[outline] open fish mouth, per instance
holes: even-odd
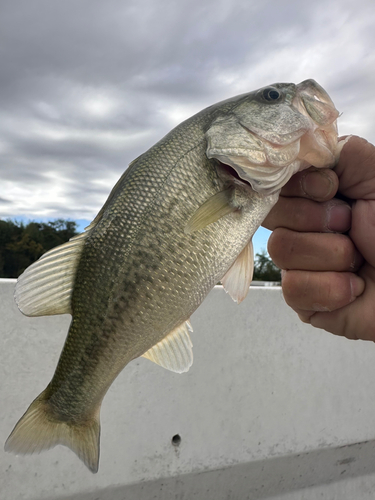
[[[228,115],[219,117],[206,133],[207,143],[207,156],[233,168],[241,179],[249,183],[255,191],[268,195],[280,190],[293,174],[312,165],[318,168],[334,166],[337,162],[341,148],[338,142],[337,124],[338,112],[326,91],[315,80],[306,80],[297,85],[293,84],[275,84],[261,89],[253,93],[251,102],[245,99],[239,100]],[[226,148],[222,145],[229,143],[232,147]]]

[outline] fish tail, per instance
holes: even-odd
[[[77,423],[61,421],[53,415],[46,397],[46,389],[35,399],[13,429],[5,444],[4,450],[19,454],[28,454],[37,453],[51,448],[59,444],[66,446],[72,450],[85,464],[94,474],[98,471],[99,457],[99,445],[100,433],[99,410],[94,417],[83,422]]]

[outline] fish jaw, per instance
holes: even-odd
[[[338,142],[338,135],[337,120],[339,114],[327,92],[316,82],[310,79],[300,83],[297,87],[296,97],[294,99],[293,104],[300,113],[310,118],[312,127],[301,139],[300,144],[300,151],[298,157],[301,161],[301,164],[313,165],[317,168],[323,168],[332,167],[337,163],[343,145],[343,141]]]
[[[268,195],[279,191],[295,173],[312,165],[318,168],[329,168],[337,163],[343,143],[338,141],[337,120],[339,114],[330,98],[323,88],[313,80],[307,80],[297,85],[290,83],[281,83],[262,88],[243,99],[232,109],[231,113],[217,118],[206,133],[208,158],[214,158],[234,169],[240,178],[251,184],[252,188],[260,194]]]

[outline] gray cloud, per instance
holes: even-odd
[[[139,0],[135,1],[111,0],[66,0],[62,2],[47,0],[21,0],[16,2],[2,1],[0,25],[0,217],[69,217],[73,219],[94,217],[115,182],[130,161],[148,148],[182,119],[219,100],[278,81],[298,81],[313,77],[326,88],[343,114],[339,124],[342,133],[359,133],[375,141],[373,88],[375,84],[373,47],[375,18],[372,0],[287,1],[267,0],[260,2],[245,0],[180,0]]]

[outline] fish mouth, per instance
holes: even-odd
[[[298,84],[276,84],[261,89],[250,95],[248,100],[244,99],[237,104],[230,115],[218,118],[206,133],[208,158],[214,158],[235,171],[234,177],[246,182],[258,193],[268,195],[280,190],[293,174],[312,165],[318,168],[326,168],[334,166],[337,162],[341,148],[338,143],[337,120],[339,114],[326,91],[315,80],[306,80]],[[270,98],[276,102],[269,102]]]
[[[302,114],[309,115],[319,126],[324,127],[328,126],[334,123],[340,114],[335,107],[333,102],[326,91],[315,81],[315,80],[309,79],[302,82],[296,86],[296,95],[291,104],[298,109]],[[302,101],[303,107],[299,106]]]
[[[315,80],[310,79],[304,81],[297,85],[296,90],[296,94],[291,105],[303,115],[311,119],[311,129],[301,137],[298,158],[309,165],[313,165],[317,168],[330,167],[334,166],[337,162],[341,149],[338,145],[338,135],[337,120],[339,113],[328,94]]]
[[[230,183],[240,184],[244,184],[251,188],[253,188],[250,181],[241,177],[240,176],[235,168],[226,163],[224,163],[220,160],[216,160],[216,170],[220,178],[225,182],[230,181]]]

